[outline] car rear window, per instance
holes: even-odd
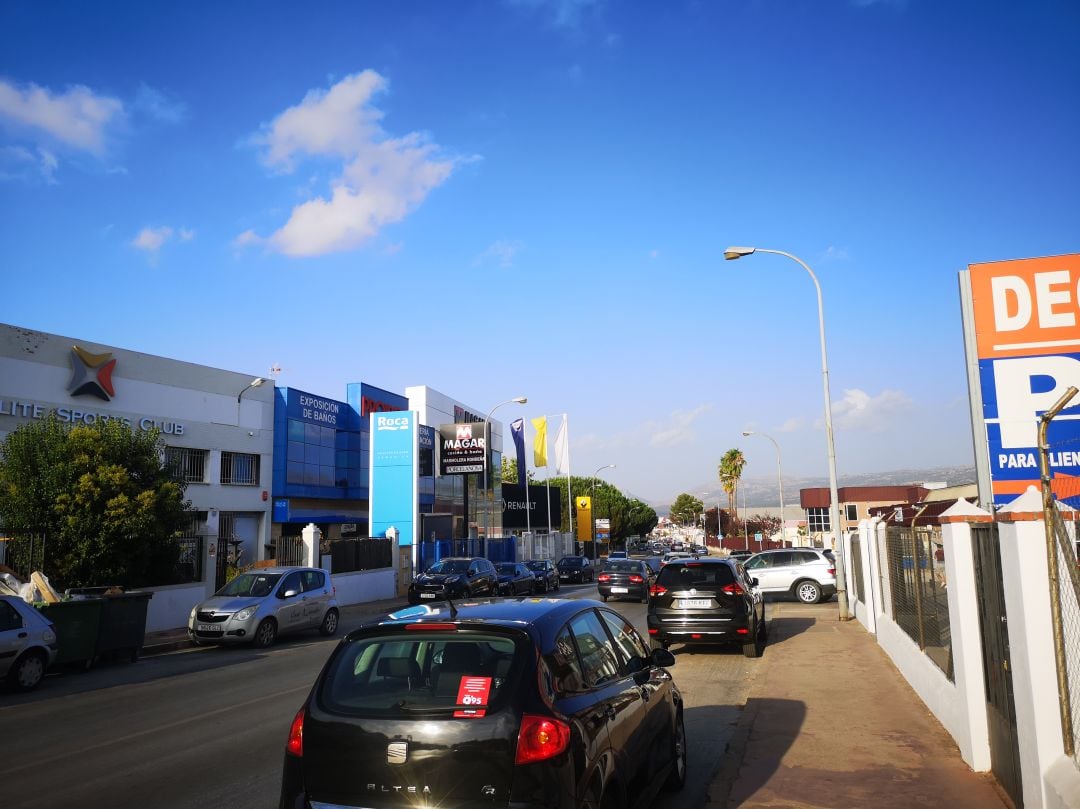
[[[713,564],[672,562],[662,568],[657,579],[657,584],[672,589],[703,588],[714,586],[722,586],[732,583],[735,579],[731,568],[726,564]]]
[[[480,716],[496,711],[504,703],[512,683],[519,675],[522,661],[528,657],[526,640],[491,632],[411,631],[365,637],[349,642],[334,656],[320,687],[319,704],[329,712],[355,716],[378,717],[425,715],[437,717]]]
[[[617,560],[606,563],[603,570],[607,572],[614,572],[637,573],[641,573],[641,563],[634,561],[619,561]]]

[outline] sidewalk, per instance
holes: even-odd
[[[878,809],[933,807],[953,809],[1004,809],[1009,806],[990,774],[972,772],[949,735],[912,690],[864,627],[856,621],[839,623],[836,599],[826,604],[768,603],[770,636],[761,669],[721,768],[710,789],[707,809],[801,809],[805,807],[874,807]]]

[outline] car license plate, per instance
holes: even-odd
[[[611,590],[612,593],[628,593],[628,588],[624,587],[612,587]]]
[[[678,605],[680,609],[709,608],[711,605],[711,599],[684,599],[679,601]]]
[[[568,579],[570,578],[569,574],[560,574],[559,578],[562,579]]]
[[[197,631],[202,632],[222,632],[224,627],[220,624],[197,624]]]
[[[437,595],[434,593],[429,593],[425,592],[420,594],[421,599],[434,599]]]

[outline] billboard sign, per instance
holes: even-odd
[[[373,412],[368,416],[371,420],[369,522],[372,537],[383,537],[391,526],[397,529],[399,546],[414,544],[418,509],[418,413],[410,411],[393,412]]]
[[[502,482],[503,513],[503,528],[514,529],[523,529],[530,528],[534,531],[547,528],[549,524],[557,531],[561,524],[561,488],[552,489],[539,485],[528,485],[528,499],[524,487],[517,484]]]
[[[484,422],[457,423],[439,426],[439,461],[440,475],[479,473],[484,471],[486,443]]]
[[[575,498],[576,524],[576,537],[580,542],[591,541],[593,538],[592,533],[593,525],[592,520],[591,497],[583,496],[579,496]]]
[[[1080,254],[1067,255],[970,265],[960,284],[965,306],[965,340],[969,362],[969,377],[976,368],[975,379],[970,379],[980,482],[980,501],[1002,505],[1016,498],[1031,485],[1039,486],[1038,426],[1041,415],[1052,407],[1071,384],[1080,387]],[[1051,473],[1057,476],[1080,476],[1080,401],[1074,400],[1073,406],[1067,408],[1051,423],[1049,433]],[[1080,484],[1058,495],[1080,496]]]

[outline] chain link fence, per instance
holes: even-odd
[[[945,674],[951,682],[954,676],[943,543],[939,526],[890,526],[886,529],[885,557],[892,617],[895,622]]]

